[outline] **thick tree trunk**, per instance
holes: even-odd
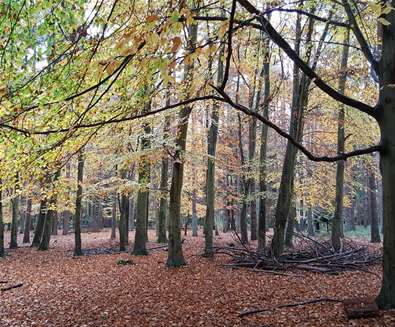
[[[40,202],[40,207],[38,217],[36,224],[36,227],[35,227],[33,240],[31,246],[34,247],[38,247],[41,241],[42,236],[43,232],[45,219],[47,208],[47,200],[43,198]]]
[[[395,91],[393,85],[395,85],[395,12],[392,11],[384,17],[392,24],[383,27],[383,43],[382,58],[380,64],[380,93],[378,111],[379,109],[379,115],[378,119],[381,132],[381,141],[383,148],[380,154],[381,161],[380,165],[382,176],[383,198],[383,228],[384,232],[383,243],[383,276],[380,294],[376,300],[378,306],[382,309],[395,309],[395,131],[394,127],[395,119]],[[392,0],[392,6],[395,6],[395,0]]]
[[[78,256],[82,255],[81,236],[81,221],[82,205],[83,189],[82,182],[83,184],[84,166],[84,157],[81,149],[78,154],[77,180],[77,184],[76,202],[74,218],[74,236],[75,240],[74,255]]]
[[[19,196],[17,196],[11,199],[12,211],[11,230],[11,234],[10,249],[16,249],[18,246],[17,240],[18,228],[18,219],[20,215],[19,208]]]
[[[23,243],[30,243],[30,233],[31,217],[32,203],[32,199],[29,197],[27,200],[26,208],[25,219],[24,230]]]
[[[181,195],[183,183],[183,169],[184,171],[183,155],[186,148],[186,141],[188,126],[188,121],[191,111],[191,107],[187,105],[182,108],[179,113],[179,123],[177,133],[175,140],[176,148],[173,164],[172,177],[170,192],[169,209],[169,226],[168,249],[168,256],[166,266],[171,267],[178,267],[183,266],[187,263],[184,258],[182,250],[180,225]],[[188,47],[190,52],[193,53],[196,46],[198,28],[197,24],[194,24],[189,27],[188,36]],[[193,62],[185,65],[184,80],[188,83],[192,80]],[[186,95],[188,97],[188,91]]]
[[[335,211],[331,226],[331,236],[332,246],[336,252],[341,251],[341,239],[343,236],[343,208],[344,186],[344,178],[345,162],[341,160],[337,162],[336,177]],[[347,75],[347,71],[349,52],[349,42],[350,32],[348,28],[344,39],[344,43],[341,60],[340,70],[339,85],[338,89],[340,93],[344,94],[345,92]],[[345,152],[345,112],[344,105],[341,105],[338,115],[338,129],[337,152],[339,155]]]
[[[369,190],[370,209],[371,223],[371,243],[378,243],[382,240],[380,240],[379,221],[378,215],[377,197],[377,187],[375,175],[374,171],[370,170],[368,174]]]

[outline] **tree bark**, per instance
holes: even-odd
[[[380,309],[395,309],[395,131],[394,127],[395,117],[395,92],[393,86],[395,82],[395,12],[392,11],[384,17],[391,23],[387,26],[383,26],[383,47],[380,65],[380,83],[379,104],[377,108],[379,112],[378,120],[381,132],[381,143],[383,148],[380,154],[381,161],[380,165],[382,176],[383,198],[383,227],[384,231],[383,244],[383,276],[381,288],[379,295],[376,301]],[[391,4],[395,7],[395,0]]]
[[[83,189],[82,182],[83,184],[84,166],[84,159],[83,150],[81,149],[78,153],[77,181],[77,185],[76,202],[74,218],[74,236],[75,240],[74,255],[78,256],[82,255],[81,236],[81,221],[82,205]]]
[[[43,198],[40,202],[40,207],[38,217],[36,224],[36,227],[35,227],[33,240],[31,246],[34,247],[38,247],[41,241],[42,236],[43,232],[45,219],[47,208],[47,200]]]

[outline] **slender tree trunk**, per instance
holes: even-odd
[[[129,209],[128,211],[129,194],[121,194],[120,199],[120,210],[119,231],[119,248],[121,252],[126,250],[128,235],[127,225],[128,215]],[[136,232],[137,234],[137,229]]]
[[[33,240],[31,246],[34,247],[38,247],[41,241],[42,236],[43,232],[45,219],[47,209],[47,200],[43,198],[40,202],[40,207],[38,217],[36,224],[36,227],[35,227]]]
[[[344,186],[344,178],[345,162],[341,160],[337,162],[336,177],[336,183],[335,212],[331,227],[331,235],[332,245],[335,251],[337,252],[341,250],[341,242],[343,227],[343,208]],[[340,93],[344,94],[345,92],[347,75],[347,71],[349,52],[349,30],[348,28],[345,36],[340,68],[339,86],[338,88]],[[338,133],[337,150],[338,154],[344,153],[345,149],[345,112],[344,105],[341,105],[338,116]]]
[[[157,243],[167,243],[166,226],[166,219],[168,207],[168,180],[169,160],[167,156],[164,156],[161,161],[161,167],[160,188],[162,193],[160,199],[158,219],[158,236]],[[164,129],[164,139],[166,142],[169,131],[170,125],[170,121],[166,118]],[[170,105],[170,96],[167,96],[167,100],[166,105]],[[193,217],[192,219],[192,227],[193,225]]]
[[[84,166],[84,157],[83,152],[81,149],[78,154],[77,180],[77,185],[76,202],[74,218],[74,233],[75,239],[74,256],[78,256],[82,255],[81,236],[81,221],[82,205],[83,189],[82,182],[83,184]]]
[[[117,214],[117,196],[116,192],[113,196],[112,209],[111,230],[111,234],[110,238],[113,239],[117,238],[116,237],[116,226],[117,218],[116,220]]]
[[[17,196],[11,199],[12,209],[12,213],[11,230],[11,234],[10,249],[14,249],[18,248],[17,238],[18,230],[18,219],[20,215],[19,208],[19,196]]]
[[[259,191],[260,195],[259,200],[258,227],[258,251],[262,252],[265,250],[266,242],[266,194],[267,190],[266,181],[266,174],[267,147],[268,127],[266,124],[262,124],[261,131],[261,140],[259,164]],[[270,76],[270,41],[267,37],[264,42],[264,52],[263,75],[264,82],[263,99],[263,117],[269,119]]]
[[[206,190],[206,206],[205,229],[205,242],[204,257],[213,257],[213,235],[214,223],[215,201],[215,160],[217,143],[219,118],[219,103],[214,102],[211,115],[211,124],[208,132],[207,147],[208,160],[207,161]],[[224,71],[223,60],[224,50],[222,46],[219,55],[217,69],[217,86],[222,85]]]
[[[240,214],[240,229],[241,237],[240,241],[244,244],[248,243],[248,239],[247,216],[247,203],[246,203],[249,190],[249,179],[242,175],[241,178],[241,193],[243,194],[241,207]],[[239,127],[238,125],[239,141],[239,148],[242,170],[245,165],[244,152],[243,148],[242,133],[242,127],[240,115],[238,115],[238,119]]]
[[[30,197],[27,199],[26,210],[25,219],[24,230],[23,243],[30,243],[30,234],[31,216],[32,204],[32,200]]]
[[[192,236],[196,237],[197,235],[198,237],[198,224],[197,205],[197,198],[196,189],[194,189],[192,193],[192,232]]]
[[[187,263],[184,258],[182,250],[180,224],[181,195],[183,183],[183,177],[184,165],[182,157],[186,148],[186,142],[188,126],[188,121],[192,107],[186,105],[179,111],[179,124],[175,141],[176,149],[173,163],[172,178],[170,191],[169,212],[169,226],[168,249],[168,256],[166,264],[169,267],[178,267],[183,266]],[[189,25],[188,38],[188,48],[191,53],[193,53],[196,47],[198,24]],[[188,83],[192,80],[193,64],[193,60],[190,64],[186,64],[184,72],[184,80]]]
[[[377,187],[375,175],[375,174],[372,167],[368,173],[369,197],[370,205],[371,227],[371,243],[378,243],[382,240],[380,240],[379,221],[378,213],[377,198],[376,196],[377,192]]]

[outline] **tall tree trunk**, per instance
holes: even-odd
[[[275,213],[275,220],[274,233],[271,245],[272,254],[277,257],[281,254],[284,248],[284,241],[286,222],[288,217],[294,184],[294,175],[296,164],[297,149],[292,143],[288,141],[284,161],[277,202]],[[312,81],[304,74],[300,77],[299,70],[296,64],[294,64],[293,79],[293,97],[292,101],[290,129],[289,134],[300,143],[302,139],[304,120],[303,118],[304,110],[307,106],[309,98],[309,87]],[[305,49],[306,47],[305,61],[310,62],[312,48],[310,45],[314,28],[314,20],[309,17],[308,24]],[[329,29],[329,24],[327,23],[321,36],[313,59],[311,65],[312,69],[315,70]],[[295,51],[298,55],[300,51],[301,29],[301,18],[298,13],[296,32],[296,38]],[[314,7],[310,13],[314,13]],[[333,16],[331,11],[329,17]]]
[[[371,243],[378,243],[382,240],[380,240],[379,221],[378,213],[377,198],[377,187],[375,175],[373,168],[372,166],[370,170],[368,173],[369,198],[370,204],[371,230],[371,240],[370,238]]]
[[[249,179],[243,174],[241,177],[241,185],[242,201],[240,213],[240,228],[241,238],[240,240],[242,244],[248,243],[247,215],[247,201],[246,197],[248,196],[249,188]],[[242,136],[242,127],[240,115],[238,113],[238,127],[239,139],[238,141],[239,145],[239,149],[242,169],[244,168],[245,164],[243,145]]]
[[[82,182],[83,184],[84,166],[84,159],[83,150],[81,149],[78,153],[77,181],[77,185],[76,202],[74,218],[74,235],[75,239],[74,256],[78,256],[82,255],[81,236],[81,221],[82,205],[83,189]]]
[[[179,111],[179,124],[175,141],[176,147],[173,164],[172,177],[170,192],[169,211],[169,226],[168,249],[168,256],[166,264],[169,267],[177,267],[184,266],[186,262],[183,255],[181,240],[180,219],[181,199],[181,195],[183,183],[183,177],[184,165],[182,157],[185,151],[188,126],[188,121],[192,107],[186,105]],[[198,24],[189,25],[188,36],[188,48],[191,54],[193,53],[196,47]],[[184,80],[187,84],[192,80],[193,66],[193,61],[185,65],[184,76]],[[186,95],[188,97],[188,91]]]
[[[382,176],[383,198],[383,227],[384,231],[383,244],[383,278],[380,293],[376,301],[378,305],[381,309],[395,309],[395,131],[394,127],[395,117],[395,92],[393,86],[395,82],[395,11],[392,10],[385,18],[391,23],[387,26],[383,26],[383,46],[382,55],[380,63],[380,83],[379,104],[377,108],[379,112],[378,120],[381,132],[381,143],[383,148],[380,154],[381,161],[380,165]],[[390,3],[395,7],[395,0]]]
[[[262,124],[261,131],[261,143],[260,147],[259,170],[259,191],[260,195],[259,200],[258,227],[258,251],[262,252],[265,250],[266,242],[266,199],[267,193],[266,178],[267,172],[266,174],[267,147],[268,127],[266,124]],[[264,41],[264,52],[263,75],[264,82],[263,99],[263,117],[267,119],[269,118],[270,77],[270,39],[266,38]]]
[[[196,189],[193,189],[192,194],[192,200],[191,198],[192,204],[192,236],[196,237],[197,235],[198,237],[198,224],[197,205],[197,198]]]
[[[158,236],[157,243],[167,243],[166,226],[166,219],[168,207],[168,182],[169,160],[167,155],[161,159],[161,172],[160,183],[161,195],[159,207],[158,222]],[[164,143],[167,140],[170,126],[170,122],[168,118],[166,118],[165,121],[163,133]],[[166,105],[170,105],[170,96],[167,94]],[[193,225],[193,217],[192,219],[192,227]]]
[[[343,227],[343,208],[344,186],[344,178],[345,162],[341,160],[337,162],[336,177],[336,185],[335,208],[334,219],[333,217],[331,228],[331,236],[332,246],[336,252],[341,251],[341,242]],[[340,68],[339,86],[338,88],[340,93],[344,94],[345,92],[347,75],[347,71],[349,52],[349,44],[350,32],[348,28],[345,36]],[[345,112],[344,105],[341,105],[338,115],[338,130],[337,151],[339,155],[345,152]]]
[[[35,227],[33,240],[31,246],[34,247],[38,247],[41,241],[42,236],[43,232],[45,219],[47,208],[47,200],[43,198],[40,202],[40,205],[38,217],[36,224],[36,227]]]
[[[215,201],[215,160],[217,143],[219,118],[219,104],[214,101],[211,116],[211,124],[208,132],[207,147],[208,160],[207,161],[206,188],[206,206],[205,229],[205,242],[204,257],[213,257],[213,235],[214,223]],[[218,60],[217,69],[217,80],[216,82],[217,86],[222,85],[224,70],[223,62],[224,48],[221,47]]]
[[[20,215],[19,208],[19,196],[17,196],[11,199],[12,211],[11,231],[10,249],[16,249],[18,246],[17,240],[18,228],[18,220]]]
[[[30,234],[31,216],[32,204],[32,200],[29,196],[27,199],[26,209],[25,218],[24,230],[23,243],[30,243]]]

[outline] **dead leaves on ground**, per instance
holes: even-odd
[[[307,306],[286,308],[242,318],[238,317],[241,311],[254,308],[273,307],[286,303],[325,297],[332,298],[349,298],[375,296],[381,281],[373,275],[359,272],[348,272],[335,277],[311,273],[303,273],[303,277],[260,274],[244,269],[230,269],[222,266],[229,259],[219,255],[213,260],[202,258],[203,237],[187,237],[184,246],[188,267],[170,270],[163,266],[168,252],[158,249],[146,257],[131,257],[128,253],[102,254],[73,258],[70,252],[72,245],[72,236],[56,236],[56,246],[47,252],[39,252],[33,249],[25,248],[14,251],[4,260],[0,261],[0,280],[6,281],[11,285],[23,283],[22,287],[0,293],[0,326],[8,327],[41,326],[46,327],[59,326],[126,326],[241,326],[245,327],[268,326],[274,327],[283,326],[395,326],[395,318],[389,314],[376,318],[348,321],[340,303],[318,303]],[[109,241],[110,231],[83,234],[85,248],[110,247],[115,245]],[[216,241],[217,245],[226,244],[232,236],[223,235]],[[155,235],[152,231],[149,238],[154,241]],[[152,248],[158,245],[151,243],[148,247]],[[124,265],[118,262],[133,262]]]

